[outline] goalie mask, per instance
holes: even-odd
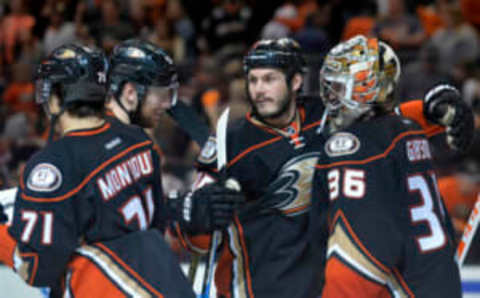
[[[142,103],[150,87],[163,93],[168,93],[168,97],[172,106],[176,103],[177,99],[178,81],[176,69],[172,59],[159,47],[147,41],[134,39],[123,42],[114,48],[110,61],[110,67],[108,75],[108,92],[113,96],[120,106],[129,116],[132,123],[138,124],[142,122],[140,114]],[[128,82],[133,83],[137,92],[137,97],[139,102],[135,111],[128,111],[124,106],[120,100],[121,94],[124,84]]]
[[[400,63],[394,51],[386,44],[374,38],[368,39],[364,36],[358,35],[334,47],[327,55],[320,72],[320,94],[328,112],[338,125],[345,125],[376,107],[387,110],[393,106],[393,98],[392,94],[400,75]]]

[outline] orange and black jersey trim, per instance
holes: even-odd
[[[159,157],[153,146],[152,142],[139,127],[125,125],[115,120],[92,129],[73,131],[53,142],[29,160],[22,176],[15,204],[13,223],[8,232],[16,242],[16,247],[27,268],[28,278],[34,286],[51,286],[60,279],[75,248],[82,243],[91,243],[120,237],[132,232],[152,226],[163,228],[167,219],[164,214]]]
[[[432,166],[432,154],[424,131],[415,123],[408,119],[393,115],[387,115],[354,124],[346,129],[328,136],[324,144],[318,144],[325,149],[316,169],[313,194],[314,200],[311,219],[312,227],[325,224],[319,221],[328,213],[329,232],[325,289],[322,297],[365,297],[369,295],[380,297],[460,297],[460,284],[458,270],[453,258],[453,246],[446,232],[447,215],[436,189],[436,181]]]

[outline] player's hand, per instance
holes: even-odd
[[[5,212],[4,213],[4,208],[2,204],[0,204],[0,224],[3,224],[7,222],[8,220],[8,218]]]
[[[465,151],[472,145],[474,130],[474,117],[473,112],[469,106],[462,100],[460,93],[456,88],[450,85],[444,84],[431,89],[424,98],[424,113],[427,119],[434,123],[446,126],[447,142],[451,148],[460,151]]]
[[[215,230],[223,230],[231,223],[236,209],[245,202],[245,197],[243,193],[237,189],[230,188],[226,187],[219,183],[212,183],[187,194],[181,201],[178,212],[180,225],[189,233],[192,234],[209,233]]]

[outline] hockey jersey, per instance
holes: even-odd
[[[248,203],[238,211],[238,215],[224,236],[215,277],[219,297],[302,297],[317,297],[322,286],[323,264],[326,244],[317,237],[311,242],[308,236],[309,215],[314,168],[322,153],[322,149],[315,145],[324,137],[316,132],[325,109],[320,98],[314,97],[303,100],[298,106],[297,117],[288,127],[281,130],[267,126],[250,115],[229,126],[227,136],[227,176],[239,181],[242,191],[246,194]],[[215,138],[210,138],[202,150],[198,162],[200,185],[217,179]],[[424,119],[422,111],[422,101],[418,100],[398,111],[419,119],[431,136],[443,131],[442,127],[429,125]],[[208,248],[207,241],[197,241],[192,237],[187,237],[177,230],[183,244],[195,251]],[[324,233],[324,241],[328,235],[326,230],[317,225],[316,234]]]
[[[454,259],[454,245],[445,227],[448,219],[438,192],[436,178],[432,168],[430,147],[423,130],[410,120],[399,116],[387,115],[356,123],[346,129],[327,136],[326,141],[318,143],[322,156],[316,168],[312,214],[312,226],[321,225],[328,221],[329,233],[323,298],[347,297],[461,297],[459,271]],[[327,214],[324,209],[326,200],[329,205]]]
[[[30,159],[21,178],[16,200],[13,221],[7,232],[6,226],[0,229],[0,260],[14,268],[30,285],[56,287],[62,279],[75,296],[80,285],[92,286],[83,279],[104,274],[111,287],[126,296],[145,293],[144,297],[160,297],[166,293],[168,297],[194,297],[191,288],[179,268],[174,256],[158,232],[148,230],[154,227],[162,232],[167,219],[162,195],[159,157],[151,141],[139,127],[125,125],[114,119],[109,119],[100,128],[70,131],[63,137],[49,145]],[[152,257],[164,260],[167,265],[157,268],[139,265],[149,263]],[[96,287],[109,293],[106,285]],[[133,247],[141,242],[150,246]],[[86,262],[92,262],[95,266],[87,266]],[[97,268],[91,272],[84,268]],[[67,269],[69,278],[64,280]]]

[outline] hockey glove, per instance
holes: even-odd
[[[424,102],[424,114],[428,120],[436,124],[446,126],[447,142],[451,148],[464,153],[469,148],[473,141],[474,127],[474,117],[473,112],[469,106],[462,100],[460,93],[456,88],[450,85],[444,84],[436,87],[430,90],[425,97]]]
[[[211,183],[193,192],[188,193],[176,203],[176,218],[183,230],[192,235],[209,233],[215,230],[223,230],[231,223],[235,211],[241,204],[245,202],[245,198],[242,192],[225,187],[218,183]]]
[[[2,204],[0,204],[0,224],[3,224],[7,222],[8,220],[8,218],[5,212],[4,213],[4,208]]]

